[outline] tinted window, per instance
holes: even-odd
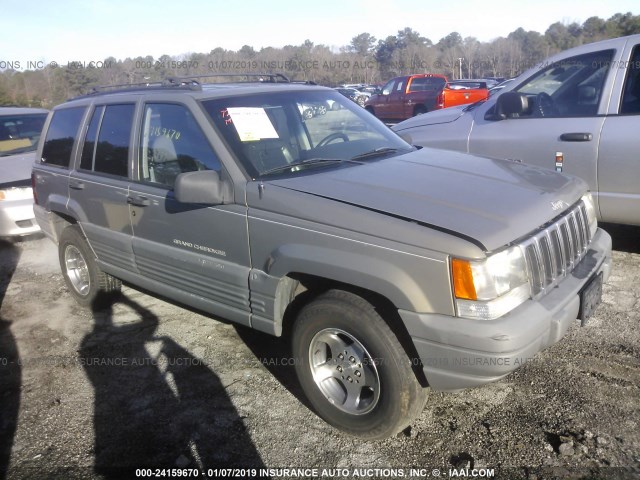
[[[631,59],[627,68],[627,72],[625,80],[624,89],[620,109],[620,113],[627,114],[636,114],[640,113],[640,46],[635,46]]]
[[[22,115],[8,115],[0,117],[0,156],[10,154],[32,151],[36,149],[47,114],[42,112],[42,114]]]
[[[411,80],[410,89],[411,92],[420,91],[432,91],[441,90],[446,83],[444,79],[436,77],[418,77]]]
[[[104,111],[104,106],[96,108],[94,112],[88,129],[83,148],[80,167],[82,169],[89,170],[93,170],[93,160],[95,155],[96,141],[98,130]]]
[[[68,167],[70,162],[71,154],[75,138],[77,134],[85,109],[84,107],[79,107],[60,110],[56,111],[49,126],[42,154],[41,162],[48,164]]]
[[[613,49],[569,58],[556,62],[539,72],[524,85],[515,90],[528,96],[531,109],[530,116],[547,117],[590,116],[596,115],[602,94],[605,79],[610,68],[613,55]]]
[[[173,187],[176,176],[181,173],[202,170],[220,170],[220,164],[218,159],[192,114],[185,106],[172,104],[147,104],[145,110],[140,149],[140,180]]]
[[[94,162],[94,171],[114,175],[126,177],[128,170],[129,143],[134,111],[134,105],[130,104],[124,105],[112,105],[106,106],[100,127]]]

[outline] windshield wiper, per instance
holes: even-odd
[[[333,159],[316,158],[312,159],[308,159],[295,162],[275,167],[259,174],[260,177],[293,169],[297,167],[300,167],[297,171],[301,169],[313,166],[328,165],[332,164],[345,162],[347,160],[337,159]]]
[[[395,148],[385,147],[380,147],[357,155],[351,158],[351,160],[360,160],[377,157],[384,156],[388,154],[397,152],[399,149]]]

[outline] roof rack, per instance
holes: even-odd
[[[112,92],[116,91],[120,93],[137,92],[152,89],[172,89],[201,90],[202,84],[199,79],[218,77],[223,77],[228,78],[235,77],[246,78],[253,77],[257,77],[257,81],[268,83],[278,83],[282,82],[289,83],[290,81],[284,74],[243,73],[233,74],[209,74],[195,75],[180,77],[168,77],[164,80],[124,84],[104,85],[92,87],[90,91],[86,94],[75,97],[68,100],[73,100]]]
[[[278,83],[282,82],[285,83],[291,83],[288,77],[279,73],[274,74],[266,73],[220,73],[218,74],[206,74],[194,75],[179,77],[169,77],[165,80],[173,84],[182,84],[180,85],[191,84],[199,85],[202,83],[197,80],[199,79],[221,77],[225,78],[238,77],[246,77],[248,82],[250,77],[257,77],[257,82]]]

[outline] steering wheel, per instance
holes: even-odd
[[[343,133],[337,132],[329,135],[324,138],[320,141],[318,143],[315,147],[321,147],[326,145],[330,143],[335,140],[341,139],[344,142],[348,142],[349,140],[348,136]]]
[[[538,112],[541,117],[550,116],[555,116],[556,110],[552,97],[548,94],[544,92],[541,92],[536,95],[536,105]]]

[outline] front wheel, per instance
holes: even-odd
[[[421,412],[426,400],[426,392],[419,383],[411,367],[411,363],[396,336],[370,303],[355,294],[338,290],[330,290],[302,309],[294,326],[292,338],[297,375],[305,394],[320,417],[336,428],[363,439],[382,439],[398,433],[409,425]]]
[[[62,233],[59,244],[59,257],[62,273],[69,290],[78,303],[86,307],[95,307],[110,295],[120,290],[121,281],[101,271],[98,266],[95,258],[80,228],[76,224],[66,228]]]

